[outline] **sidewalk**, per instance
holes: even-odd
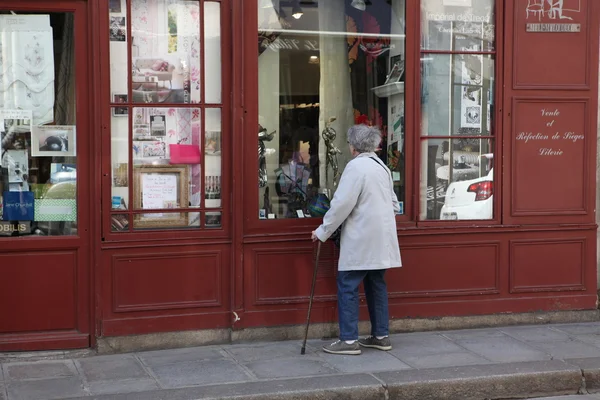
[[[268,400],[333,399],[355,400],[383,399],[454,400],[523,398],[596,393],[600,392],[600,322],[590,323],[545,325],[401,334],[392,335],[393,351],[387,352],[364,348],[361,356],[339,356],[322,353],[320,346],[330,341],[309,340],[306,355],[300,355],[301,341],[225,345],[57,360],[28,361],[3,359],[0,377],[0,400],[99,399],[137,400],[254,399]],[[581,396],[581,400],[595,399],[600,396]]]

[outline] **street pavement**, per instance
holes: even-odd
[[[96,399],[101,400],[137,400],[256,399],[269,400],[332,399],[365,400],[374,399],[471,400],[543,397],[569,395],[555,400],[600,400],[600,326],[600,322],[593,323],[557,324],[399,334],[392,335],[393,350],[386,352],[365,348],[361,356],[342,356],[323,353],[319,348],[330,341],[309,340],[306,355],[300,355],[301,341],[247,343],[73,358],[70,353],[1,354],[0,400]]]

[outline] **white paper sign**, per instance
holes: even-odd
[[[177,176],[172,174],[142,174],[142,209],[172,209],[178,207],[177,200],[178,195],[177,180]]]

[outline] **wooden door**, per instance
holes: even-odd
[[[1,86],[4,102],[0,104],[0,129],[3,141],[1,179],[3,212],[0,226],[0,351],[81,348],[90,346],[90,271],[92,263],[90,248],[90,208],[92,183],[91,120],[89,107],[92,87],[88,64],[91,46],[88,40],[88,4],[84,1],[47,1],[1,2],[0,7],[0,60],[4,74]]]

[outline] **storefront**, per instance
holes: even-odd
[[[590,0],[307,0],[21,0],[0,3],[0,105],[2,218],[0,222],[0,351],[95,347],[97,339],[163,332],[242,329],[301,324],[305,321],[314,252],[309,233],[319,225],[322,203],[332,196],[349,157],[345,133],[353,123],[377,125],[384,135],[379,154],[391,170],[395,191],[402,205],[397,222],[404,267],[388,274],[390,313],[394,319],[568,310],[596,309],[596,162],[600,4]],[[336,320],[335,277],[337,250],[328,242],[320,260],[313,322],[331,322]]]

